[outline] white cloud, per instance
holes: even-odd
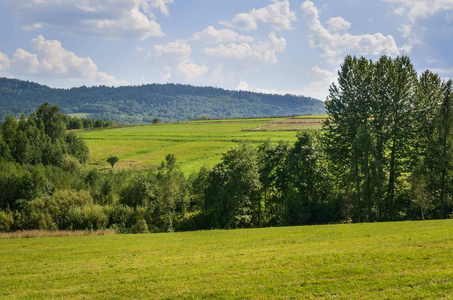
[[[240,81],[237,87],[236,86],[236,90],[250,91],[250,87],[248,83],[245,81]]]
[[[330,18],[327,22],[327,23],[329,30],[329,31],[334,32],[345,31],[350,28],[351,25],[352,24],[341,17],[333,17],[335,18]]]
[[[406,53],[410,51],[414,45],[422,43],[424,30],[420,30],[416,24],[418,20],[428,18],[439,12],[446,11],[453,11],[453,0],[384,0],[384,1],[398,4],[399,6],[392,12],[398,15],[404,15],[408,18],[408,23],[401,25],[398,29],[403,35],[403,37],[407,39],[407,43],[403,47],[403,49]],[[445,21],[449,22],[449,13],[447,13],[445,17]]]
[[[265,7],[256,10],[252,10],[248,13],[241,13],[236,15],[232,21],[221,21],[220,24],[233,28],[247,31],[254,30],[258,27],[258,22],[270,25],[274,30],[287,30],[291,29],[291,22],[296,20],[296,16],[294,12],[290,10],[290,2],[287,0],[281,1],[277,0],[273,0],[273,3]]]
[[[10,67],[10,61],[8,57],[8,56],[1,52],[0,53],[0,72],[8,70]]]
[[[143,40],[153,36],[163,36],[160,25],[156,21],[155,10],[160,10],[161,13],[168,15],[168,9],[167,5],[173,2],[173,0],[115,0],[114,2],[107,0],[67,0],[63,1],[47,0],[3,0],[10,9],[15,17],[17,22],[26,30],[31,30],[47,26],[53,27],[60,31],[87,34],[115,40],[121,40],[134,39]]]
[[[218,67],[213,70],[211,74],[211,78],[215,80],[217,80],[222,78],[222,73],[224,69],[224,65],[223,64],[219,64]]]
[[[232,30],[228,29],[224,29],[216,30],[213,26],[209,26],[202,31],[195,33],[191,39],[198,41],[202,41],[206,43],[223,43],[246,42],[253,42],[254,38],[250,36],[240,35],[236,32]]]
[[[411,23],[415,23],[419,19],[423,18],[427,18],[441,11],[446,11],[453,10],[453,1],[449,0],[385,0],[383,1],[400,4],[400,6],[393,11],[397,14],[402,14],[406,13],[408,18]]]
[[[404,7],[399,7],[393,10],[393,12],[394,14],[399,15],[403,15],[405,12],[406,11]]]
[[[184,75],[186,79],[191,80],[195,79],[201,76],[206,73],[209,69],[204,65],[198,65],[193,62],[189,60],[185,60],[187,61],[183,61],[178,65],[177,70],[180,73]]]
[[[255,43],[251,44],[247,43],[232,43],[225,45],[221,45],[217,47],[213,48],[206,48],[204,52],[211,56],[215,56],[227,58],[231,58],[239,60],[243,60],[251,58],[259,61],[267,65],[277,63],[276,53],[285,51],[286,45],[286,40],[282,37],[280,38],[276,37],[275,32],[271,32],[269,36],[269,40],[265,41],[259,41]]]
[[[384,36],[382,33],[356,35],[352,35],[348,33],[341,33],[329,31],[320,23],[318,10],[311,1],[308,0],[301,4],[301,9],[304,15],[310,31],[309,38],[309,44],[311,47],[321,49],[323,56],[331,58],[337,58],[347,53],[356,52],[362,55],[374,54],[372,55],[386,54],[392,56],[399,55],[399,50],[395,41],[391,35]],[[343,29],[347,24],[343,22]]]
[[[317,99],[324,100],[326,99],[328,94],[329,88],[332,83],[337,82],[336,72],[331,71],[322,69],[318,66],[314,66],[311,70],[311,74],[313,75],[314,79],[310,82],[302,86],[301,89],[304,95],[312,97]]]
[[[158,8],[164,15],[168,16],[169,14],[168,4],[170,4],[174,2],[173,0],[153,0],[149,2],[149,6],[150,4],[152,8]]]
[[[14,75],[31,75],[37,77],[44,77],[56,79],[66,79],[78,82],[91,84],[120,85],[128,84],[127,82],[118,80],[113,76],[99,71],[96,65],[90,57],[79,57],[74,53],[64,49],[59,41],[55,40],[47,40],[41,35],[31,41],[32,48],[35,53],[31,53],[21,48],[17,49],[10,60],[3,54],[3,60],[9,61],[6,70]]]
[[[166,81],[170,79],[172,76],[172,68],[168,66],[164,68],[162,72],[160,72],[160,77],[161,75],[162,80]]]
[[[429,70],[433,71],[431,72],[437,73],[441,75],[451,75],[449,76],[453,75],[453,68],[433,68]]]
[[[191,51],[191,47],[187,44],[185,40],[179,39],[177,39],[173,42],[171,42],[165,45],[155,45],[154,48],[156,55],[159,56],[166,54],[176,55],[177,56],[181,58],[186,58],[190,57]]]
[[[166,64],[164,68],[164,72],[161,72],[161,78],[165,81],[169,79],[173,76],[173,70],[177,70],[175,72],[183,76],[188,80],[193,80],[201,76],[206,73],[209,69],[204,65],[199,65],[195,63],[191,57],[191,48],[189,44],[184,40],[180,39],[176,39],[175,41],[168,43],[164,45],[158,45],[154,46],[154,53],[156,57],[163,58]]]
[[[318,66],[313,66],[311,70],[313,74],[317,76],[317,77],[328,78],[334,77],[334,74],[331,72],[327,70],[322,69]]]

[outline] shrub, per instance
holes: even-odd
[[[0,232],[10,232],[14,224],[14,219],[13,214],[10,209],[6,211],[0,211]]]
[[[71,207],[68,213],[68,219],[67,224],[69,224],[69,228],[75,230],[83,230],[87,229],[92,230],[106,229],[108,222],[108,217],[104,213],[103,208],[99,205],[92,204],[94,205],[84,205],[80,207]]]
[[[85,205],[93,204],[93,200],[90,195],[89,192],[85,191],[59,190],[53,196],[45,196],[37,198],[29,202],[28,206],[26,208],[26,214],[28,215],[27,228],[32,229],[52,230],[68,228],[67,216],[72,207],[79,207]]]
[[[62,162],[62,169],[67,172],[73,174],[79,172],[81,169],[81,165],[80,163],[75,157],[71,156],[65,156]]]
[[[131,228],[135,222],[135,213],[132,207],[119,204],[115,205],[108,205],[103,207],[104,213],[108,218],[108,227],[114,228],[118,232],[124,233],[125,232],[129,232]]]

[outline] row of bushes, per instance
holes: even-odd
[[[149,230],[145,217],[145,212],[142,207],[134,208],[120,204],[106,205],[102,206],[94,203],[90,194],[86,191],[61,190],[50,196],[45,196],[37,198],[29,202],[25,209],[21,211],[14,211],[7,209],[0,212],[0,231],[10,231],[34,229],[45,230],[97,230],[109,228],[113,228],[118,232],[133,232],[131,233],[146,232]]]

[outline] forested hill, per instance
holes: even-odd
[[[63,113],[86,113],[95,118],[102,118],[121,122],[134,123],[151,122],[156,117],[164,121],[189,120],[199,118],[231,118],[312,114],[325,114],[324,102],[308,97],[289,95],[275,95],[241,91],[232,91],[211,87],[199,87],[177,84],[152,84],[137,86],[111,87],[104,86],[90,87],[82,87],[67,89],[57,89],[31,82],[14,79],[0,78],[0,115],[1,121],[9,114],[19,117],[22,113],[29,114],[41,103],[46,102],[58,105]]]

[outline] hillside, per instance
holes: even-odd
[[[31,82],[14,79],[0,78],[0,119],[4,119],[8,113],[18,117],[21,113],[30,114],[40,103],[47,102],[58,105],[64,114],[83,113],[95,118],[101,118],[130,123],[150,123],[156,117],[164,121],[177,121],[201,118],[235,118],[271,116],[284,116],[310,114],[325,114],[324,102],[312,98],[292,95],[274,95],[242,91],[232,91],[211,87],[197,87],[188,85],[172,84],[150,84],[138,86],[110,87],[105,86],[85,87],[66,89],[51,88],[47,86]]]
[[[281,140],[293,143],[297,140],[296,136],[297,132],[308,128],[316,129],[321,127],[322,116],[318,119],[313,119],[314,115],[309,117],[236,119],[218,120],[203,120],[165,124],[127,127],[112,129],[90,130],[77,132],[78,136],[84,139],[90,150],[90,164],[108,167],[106,159],[109,155],[117,155],[120,159],[116,168],[126,169],[150,166],[158,167],[165,158],[167,154],[172,153],[176,155],[181,169],[187,174],[198,170],[203,166],[212,167],[221,161],[222,154],[244,142],[251,143],[257,146],[263,144],[268,140],[276,143]]]

